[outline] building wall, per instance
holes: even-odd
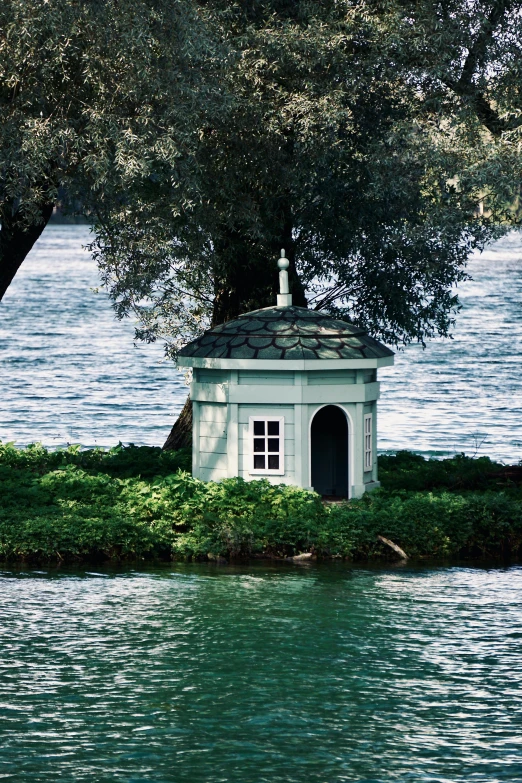
[[[217,481],[227,477],[228,473],[227,452],[227,405],[223,403],[204,402],[198,402],[194,404],[198,409],[199,436],[194,438],[193,449],[197,446],[197,471],[194,471],[194,475],[206,481]]]
[[[305,487],[310,487],[310,428],[314,414],[326,404],[339,405],[347,415],[349,435],[349,480],[351,496],[360,496],[368,487],[377,486],[376,417],[376,401],[379,391],[375,370],[335,370],[308,372],[273,372],[252,370],[224,371],[197,369],[191,391],[194,419],[193,474],[201,479],[218,481],[229,476],[239,475],[247,480],[261,477],[250,475],[251,445],[249,441],[249,416],[285,416],[285,434],[284,475],[265,475],[269,482],[294,484]],[[364,471],[364,413],[372,413],[373,450],[371,471]]]

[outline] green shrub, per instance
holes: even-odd
[[[448,459],[425,459],[421,456],[408,451],[400,451],[394,455],[379,455],[379,478],[383,487],[390,490],[401,489],[415,491],[442,489],[457,491],[495,489],[503,467],[501,464],[494,462],[487,457],[473,458],[460,454]]]
[[[454,458],[435,465],[407,452],[383,459],[384,488],[353,501],[325,506],[318,495],[292,486],[273,486],[266,480],[247,482],[235,477],[218,483],[198,481],[183,469],[191,456],[185,451],[174,453],[148,447],[119,446],[106,452],[100,449],[83,452],[76,447],[50,453],[38,444],[22,451],[0,443],[0,559],[35,560],[150,558],[204,558],[208,556],[245,557],[258,555],[287,556],[313,550],[320,556],[337,556],[363,559],[390,555],[377,537],[382,535],[400,545],[411,557],[522,555],[522,506],[520,489],[499,490],[496,481],[488,482],[496,464],[483,459]],[[485,477],[485,492],[474,488]]]
[[[80,446],[76,445],[53,451],[49,451],[39,443],[31,445],[24,449],[19,449],[10,443],[4,444],[0,443],[0,481],[2,477],[2,469],[11,468],[22,471],[27,470],[37,473],[41,473],[64,468],[70,465],[75,465],[89,472],[98,471],[108,475],[123,478],[137,477],[149,478],[161,475],[168,475],[179,469],[191,471],[191,457],[190,448],[177,451],[163,451],[158,447],[140,446],[119,444],[108,450],[97,448],[82,451]]]
[[[392,540],[413,557],[479,556],[522,555],[522,505],[520,501],[503,493],[471,493],[465,496],[447,492],[437,493],[409,493],[404,491],[392,494],[380,492],[332,509],[332,515],[338,520],[336,528],[352,530],[355,545],[352,555],[361,558],[376,557],[383,548],[376,537],[380,535]]]

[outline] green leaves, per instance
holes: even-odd
[[[492,461],[487,457],[472,458],[460,453],[453,458],[425,460],[422,456],[406,451],[401,451],[394,455],[380,455],[379,460],[379,477],[383,486],[389,490],[401,490],[416,491],[442,489],[459,492],[473,490],[483,491],[487,489],[495,490],[500,485],[504,489],[509,489],[509,485],[502,481],[502,465]]]
[[[519,220],[520,144],[521,2],[428,3],[273,0],[246,4],[217,0],[116,0],[42,3],[38,0],[5,0],[0,7],[0,216],[3,228],[0,255],[23,255],[20,236],[46,219],[59,196],[68,210],[88,212],[96,230],[92,248],[119,317],[138,316],[137,338],[165,341],[170,355],[208,326],[273,303],[278,273],[268,261],[286,247],[294,300],[353,320],[387,342],[398,343],[450,334],[459,307],[452,287],[464,278],[468,254]],[[19,256],[0,286],[3,292],[21,261]]]
[[[429,4],[278,1],[245,5],[212,0],[193,4],[209,38],[221,49],[220,68],[205,63],[207,92],[196,92],[190,115],[198,129],[185,154],[158,167],[149,180],[134,179],[123,209],[105,200],[93,248],[119,316],[136,314],[140,340],[165,340],[170,355],[208,326],[273,303],[278,276],[269,262],[285,246],[289,260],[294,303],[319,308],[352,320],[390,344],[449,335],[459,308],[453,285],[464,279],[468,255],[512,224],[521,161],[508,134],[493,142],[475,108],[451,87],[488,12],[477,2],[444,10]],[[513,8],[486,47],[496,72],[476,60],[476,79],[487,81],[487,97],[493,107],[503,94],[504,110],[520,111],[518,94],[500,87],[518,71],[512,54],[520,14]],[[477,204],[487,199],[486,216],[477,216]]]
[[[176,3],[145,0],[85,0],[63,3],[52,0],[44,4],[39,0],[6,0],[0,4],[0,217],[4,235],[0,247],[0,269],[19,248],[19,234],[49,219],[48,207],[60,200],[65,210],[103,216],[108,207],[116,215],[125,214],[126,194],[135,183],[148,183],[161,173],[169,179],[177,168],[178,196],[193,191],[194,172],[178,163],[194,145],[197,124],[193,109],[195,91],[204,96],[215,53],[190,0],[180,0]],[[6,244],[6,228],[17,240],[12,247]],[[0,297],[9,282],[0,280]],[[183,188],[179,188],[181,167],[183,171]]]
[[[398,544],[412,557],[481,556],[515,555],[522,553],[522,507],[520,489],[501,491],[469,489],[488,476],[493,463],[485,459],[471,460],[457,458],[436,464],[406,452],[382,459],[384,483],[390,487],[341,505],[324,505],[318,495],[292,486],[274,485],[265,480],[248,482],[236,477],[217,483],[200,481],[174,466],[186,460],[186,454],[163,453],[158,449],[119,446],[107,452],[99,450],[81,452],[78,448],[49,453],[39,445],[23,450],[0,444],[0,559],[39,561],[146,558],[185,558],[273,556],[282,557],[313,551],[319,556],[362,559],[388,556],[376,536],[385,536]],[[402,487],[431,482],[432,491],[398,488]]]

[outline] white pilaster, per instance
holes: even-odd
[[[239,476],[239,453],[238,430],[238,403],[230,403],[228,406],[227,429],[227,472],[229,477]]]
[[[192,400],[192,407],[193,425],[192,434],[193,438],[192,443],[192,473],[195,478],[199,478],[200,458],[200,402]]]
[[[363,445],[364,404],[359,402],[355,404],[354,427],[354,453],[353,490],[352,488],[353,497],[358,497],[365,492],[364,481],[363,458],[364,460]]]

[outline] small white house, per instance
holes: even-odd
[[[217,481],[227,477],[240,476],[247,480],[265,478],[274,483],[294,484],[331,497],[357,497],[378,486],[376,448],[376,412],[379,395],[377,368],[393,364],[393,352],[354,325],[315,311],[293,306],[288,287],[288,262],[283,251],[279,260],[280,292],[276,306],[247,313],[207,332],[180,350],[178,365],[194,369],[190,393],[193,405],[193,475],[201,479]]]

